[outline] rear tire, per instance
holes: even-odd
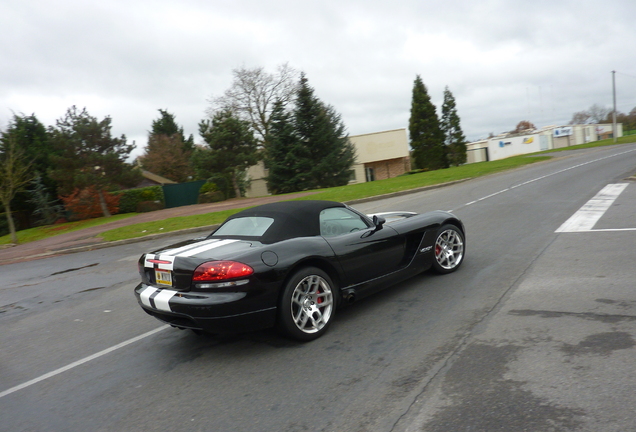
[[[462,232],[457,226],[450,224],[446,224],[439,229],[437,234],[434,246],[434,252],[433,269],[440,274],[447,274],[455,271],[462,264],[464,257],[464,236]]]
[[[285,286],[280,302],[278,321],[278,330],[289,337],[301,341],[310,341],[316,339],[324,334],[333,320],[335,312],[335,287],[329,276],[319,268],[307,267],[297,271],[288,281]]]

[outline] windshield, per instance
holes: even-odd
[[[264,217],[243,217],[229,220],[213,233],[214,236],[252,236],[259,237],[263,235],[272,224],[274,222],[274,218]]]

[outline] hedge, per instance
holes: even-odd
[[[120,196],[119,207],[119,213],[137,212],[139,204],[143,202],[153,201],[158,201],[163,206],[165,203],[162,187],[158,185],[156,186],[152,186],[134,189],[130,189],[113,192],[114,195]]]

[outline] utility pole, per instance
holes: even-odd
[[[615,72],[613,69],[612,74],[613,98],[613,116],[612,114],[613,120],[613,142],[617,144],[617,130],[616,99],[616,95],[615,76]]]

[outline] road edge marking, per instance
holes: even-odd
[[[169,325],[165,325],[125,341],[94,354],[47,373],[31,380],[8,389],[4,391],[0,392],[0,398],[1,398],[28,387],[69,370],[110,353],[131,344],[157,333],[170,327]]]

